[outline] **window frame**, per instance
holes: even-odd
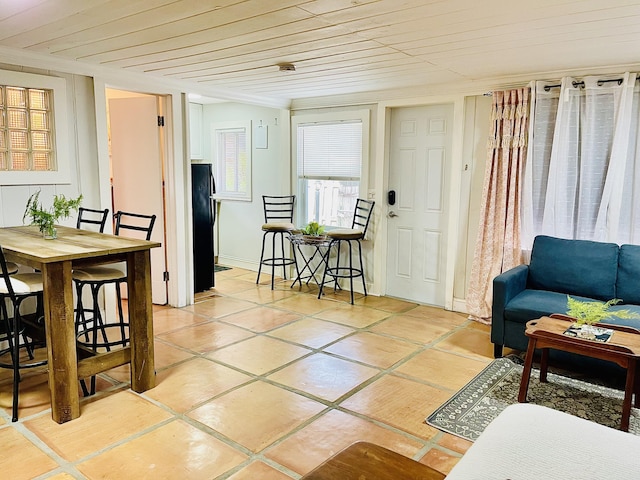
[[[53,121],[52,139],[54,144],[53,149],[55,156],[56,170],[38,171],[0,171],[0,185],[28,185],[71,184],[70,168],[71,162],[70,157],[67,112],[67,81],[63,78],[28,73],[0,70],[0,84],[8,86],[52,90],[51,106]]]
[[[360,122],[362,126],[362,135],[361,166],[359,182],[359,198],[368,199],[369,195],[368,183],[370,156],[370,120],[371,110],[356,110],[334,111],[329,112],[309,114],[305,113],[292,116],[291,123],[292,167],[292,191],[297,195],[296,204],[296,217],[301,222],[305,222],[305,212],[307,208],[307,201],[304,192],[299,191],[300,179],[298,175],[298,147],[297,143],[299,126],[310,124]]]
[[[220,199],[252,202],[252,136],[251,121],[228,121],[213,123],[211,128],[212,136],[212,157],[215,167],[216,175],[215,179],[216,183],[216,191],[215,198]],[[226,176],[223,163],[221,158],[219,158],[218,151],[219,144],[218,139],[218,132],[225,131],[239,130],[244,129],[247,160],[246,170],[247,186],[247,192],[234,192],[225,190],[226,182]]]

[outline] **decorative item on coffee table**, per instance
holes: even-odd
[[[55,224],[58,220],[68,218],[73,210],[77,211],[80,206],[82,199],[82,195],[75,199],[68,199],[62,194],[54,196],[53,204],[49,209],[45,209],[39,198],[41,191],[39,190],[29,197],[23,216],[23,223],[27,217],[31,220],[31,225],[37,225],[40,231],[45,239],[55,239],[57,235]]]
[[[613,330],[609,328],[596,326],[596,324],[608,318],[615,317],[625,319],[640,318],[640,315],[627,309],[610,311],[610,307],[621,302],[621,299],[612,299],[606,302],[594,301],[579,301],[567,295],[567,315],[573,319],[573,324],[563,333],[566,335],[601,342],[607,342],[611,337]]]

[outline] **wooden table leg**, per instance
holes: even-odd
[[[543,348],[542,351],[541,355],[540,368],[540,382],[544,382],[543,383],[547,382],[548,363],[549,353],[549,348]]]
[[[625,388],[625,394],[623,404],[622,416],[620,429],[623,431],[628,431],[629,427],[632,398],[635,388],[636,360],[630,360],[627,366],[627,374]]]
[[[640,405],[640,377],[636,374],[635,376],[634,397],[634,407],[639,409]],[[638,364],[637,360],[635,361],[636,365],[636,372],[637,374],[637,364]]]
[[[530,338],[526,355],[518,397],[518,402],[522,403],[526,402],[528,388],[529,384],[535,349],[536,341],[534,338]]]
[[[131,349],[131,388],[139,394],[155,386],[154,348],[153,329],[153,313],[151,281],[150,250],[136,252],[127,254],[127,269],[128,277],[127,281],[128,295],[129,325]]]
[[[63,423],[76,418],[80,415],[79,401],[76,346],[72,284],[72,265],[70,261],[42,264],[42,270],[44,286],[44,301],[45,323],[48,359],[49,386],[51,393],[52,419],[58,423]]]

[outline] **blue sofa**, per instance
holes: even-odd
[[[567,294],[579,300],[594,300],[607,301],[614,298],[621,299],[621,303],[612,307],[611,311],[626,309],[640,313],[640,246],[577,240],[569,240],[546,236],[537,236],[534,240],[530,264],[517,266],[496,277],[493,282],[493,296],[491,338],[496,358],[502,356],[503,346],[523,351],[527,349],[528,339],[524,333],[526,321],[554,313],[567,313]],[[613,316],[605,322],[630,326],[640,329],[640,319],[623,319]]]

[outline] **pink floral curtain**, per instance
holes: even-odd
[[[522,88],[493,93],[493,101],[491,117],[491,133],[488,144],[488,154],[484,180],[483,195],[480,216],[480,226],[476,242],[469,289],[466,300],[468,312],[472,318],[483,323],[491,323],[492,289],[492,281],[495,276],[523,262],[520,240],[520,203],[523,171],[526,158],[530,88]]]

